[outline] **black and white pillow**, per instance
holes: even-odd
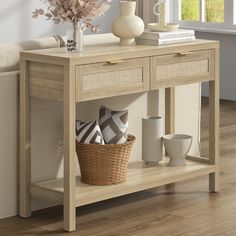
[[[76,138],[79,143],[90,144],[104,144],[104,141],[103,136],[98,123],[97,121],[87,122],[76,121]]]
[[[128,110],[122,111],[114,111],[104,106],[100,106],[99,117],[99,123],[105,143],[110,144],[123,144],[125,143],[127,139],[128,125]]]

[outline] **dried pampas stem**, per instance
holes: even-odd
[[[37,18],[40,16],[46,16],[48,20],[52,20],[55,24],[59,24],[59,23],[68,21],[72,23],[76,23],[80,21],[84,24],[85,27],[90,29],[93,33],[99,31],[98,26],[94,26],[91,22],[93,20],[103,16],[110,8],[110,4],[112,0],[66,0],[68,1],[62,0],[42,0],[47,6],[47,13],[42,9],[36,9],[32,14],[32,18]]]

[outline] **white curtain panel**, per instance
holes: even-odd
[[[137,12],[136,10],[137,15],[141,17],[144,20],[145,24],[149,23],[153,23],[156,22],[156,17],[153,12],[153,7],[157,0],[136,0],[137,4]]]

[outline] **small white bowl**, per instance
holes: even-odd
[[[167,26],[161,26],[157,23],[149,23],[147,26],[147,28],[151,30],[152,31],[159,32],[163,32],[167,31]]]
[[[147,28],[151,30],[151,31],[160,32],[173,32],[178,30],[179,26],[179,24],[173,23],[167,23],[167,25],[163,26],[162,26],[158,23],[149,23],[147,26]]]
[[[169,165],[172,166],[184,166],[185,164],[185,159],[188,154],[191,147],[193,137],[189,135],[181,134],[171,134],[163,136],[163,140],[166,151],[170,159]]]
[[[179,24],[173,23],[167,23],[167,27],[166,25],[167,31],[174,32],[172,31],[177,31],[179,27]]]

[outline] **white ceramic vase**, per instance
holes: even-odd
[[[164,134],[164,130],[163,121],[162,117],[147,117],[142,119],[142,158],[145,163],[150,164],[155,163],[153,164],[158,164],[163,158],[163,150],[162,137]]]
[[[170,159],[169,165],[172,166],[184,166],[185,164],[185,159],[188,154],[191,147],[192,141],[192,136],[181,134],[171,134],[163,136],[163,138],[165,149]]]
[[[136,5],[136,1],[120,1],[120,16],[113,22],[112,27],[112,31],[114,35],[120,38],[120,45],[125,46],[131,45],[135,45],[135,38],[140,36],[143,33],[144,29],[144,24],[143,20],[139,17],[135,15]]]
[[[80,22],[73,22],[75,23],[70,23],[66,33],[66,40],[67,38],[66,48],[67,52],[71,53],[75,53],[82,52],[83,50],[83,34],[82,23]]]

